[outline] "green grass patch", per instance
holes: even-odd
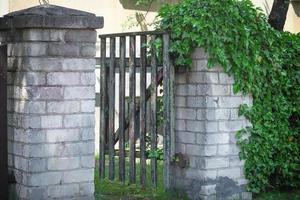
[[[292,190],[288,191],[272,191],[259,194],[254,196],[254,199],[257,200],[300,200],[300,190]]]
[[[95,193],[96,199],[107,200],[126,200],[130,199],[147,200],[171,200],[169,199],[176,200],[188,200],[188,199],[185,193],[180,191],[166,191],[163,185],[163,162],[158,160],[158,186],[154,188],[151,184],[151,167],[147,160],[146,188],[140,185],[140,164],[137,158],[136,169],[136,184],[129,184],[128,179],[128,160],[126,160],[126,181],[124,184],[118,181],[118,161],[117,157],[115,163],[116,165],[116,178],[113,182],[107,179],[101,180],[99,178],[99,174],[98,167],[96,167],[95,174]],[[106,163],[106,168],[105,172],[107,178],[108,176],[108,160]],[[96,156],[96,162],[99,160]]]

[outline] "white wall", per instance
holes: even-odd
[[[8,13],[9,11],[9,4],[8,0],[0,0],[0,16],[2,16]]]

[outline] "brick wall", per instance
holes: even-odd
[[[208,56],[203,49],[198,48],[192,55],[193,60],[193,64],[191,68],[182,68],[176,69],[175,78],[175,101],[176,125],[175,129],[176,135],[176,153],[182,153],[189,159],[189,166],[184,168],[178,166],[174,166],[171,180],[173,187],[186,190],[192,199],[250,199],[252,194],[245,192],[245,187],[246,181],[243,172],[243,162],[239,158],[239,149],[236,143],[235,135],[238,130],[249,125],[248,121],[243,118],[238,116],[238,109],[240,104],[245,103],[251,104],[251,98],[243,96],[240,94],[233,95],[233,78],[226,75],[220,66],[210,69],[207,68],[207,60]]]
[[[0,26],[1,35],[6,35],[0,39],[8,44],[8,124],[9,167],[11,173],[15,176],[16,182],[14,189],[15,199],[38,199],[94,199],[94,178],[95,156],[94,150],[95,108],[95,71],[96,33],[94,29],[102,27],[89,24],[97,19],[94,15],[55,6],[39,6],[24,11],[25,21],[17,14],[13,14],[9,17],[0,19],[16,29],[12,31]],[[72,18],[68,18],[71,12]],[[80,17],[76,19],[77,13]]]

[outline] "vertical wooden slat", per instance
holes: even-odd
[[[124,37],[120,37],[120,64],[119,85],[119,179],[121,182],[125,182],[125,68],[126,44],[126,38]]]
[[[169,92],[170,102],[170,138],[170,159],[174,157],[175,153],[175,138],[176,140],[175,133],[175,115],[174,98],[174,89],[175,69],[171,62],[170,63],[170,84],[169,82],[170,88]]]
[[[169,179],[170,175],[170,171],[169,167],[170,163],[170,115],[170,69],[169,48],[169,35],[164,33],[163,38],[163,80],[164,100],[164,104],[163,102],[164,108],[164,159],[164,186],[168,189],[170,185],[170,181]]]
[[[100,90],[100,117],[100,139],[99,146],[100,144],[99,151],[99,171],[100,179],[104,179],[105,177],[105,142],[105,134],[107,129],[106,126],[106,113],[109,113],[106,111],[107,107],[107,102],[106,100],[107,98],[105,94],[107,94],[106,92],[107,88],[106,79],[106,68],[105,64],[106,56],[106,38],[101,38],[101,68],[100,81],[101,85]]]
[[[151,95],[150,100],[151,110],[150,114],[151,134],[151,150],[152,152],[157,150],[157,62],[156,51],[155,47],[152,47],[151,50]],[[151,159],[151,180],[153,185],[157,187],[157,158],[153,157]],[[153,36],[152,39],[154,42],[157,36]]]
[[[146,37],[147,36],[143,35],[141,36],[140,47],[141,51],[140,56],[140,67],[141,65],[140,74],[140,154],[141,172],[140,170],[141,185],[144,186],[146,185],[146,134],[146,52],[147,49],[146,44]]]
[[[114,158],[115,154],[114,145],[114,133],[115,125],[114,127],[115,119],[114,121],[115,109],[115,38],[111,36],[110,41],[110,59],[109,88],[109,178],[110,180],[114,180],[115,174],[115,162]]]
[[[130,95],[130,111],[129,109],[130,114],[129,135],[129,146],[130,150],[129,154],[129,182],[131,183],[135,183],[136,177],[136,170],[135,149],[135,137],[136,129],[135,131],[136,125],[136,119],[135,112],[136,108],[135,97],[135,84],[136,78],[135,71],[135,58],[136,40],[135,36],[130,36],[130,40],[129,59],[129,81],[130,87],[129,91]]]
[[[7,46],[2,45],[4,46],[0,46],[0,178],[0,183],[1,187],[0,192],[0,199],[8,199],[8,165],[7,136],[7,77]]]

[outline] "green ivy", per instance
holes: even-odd
[[[249,183],[249,190],[256,193],[272,188],[285,187],[296,187],[300,185],[300,94],[300,34],[294,34],[287,32],[280,32],[273,29],[267,22],[267,18],[260,9],[254,7],[250,0],[183,0],[176,4],[163,6],[159,12],[159,28],[171,30],[171,50],[177,65],[190,65],[192,61],[190,56],[196,47],[203,47],[209,54],[209,68],[218,63],[223,66],[224,71],[235,78],[234,92],[240,91],[244,94],[250,94],[253,98],[253,106],[241,105],[240,114],[245,116],[253,125],[242,130],[237,133],[238,143],[241,148],[240,158],[245,160],[245,173]]]

